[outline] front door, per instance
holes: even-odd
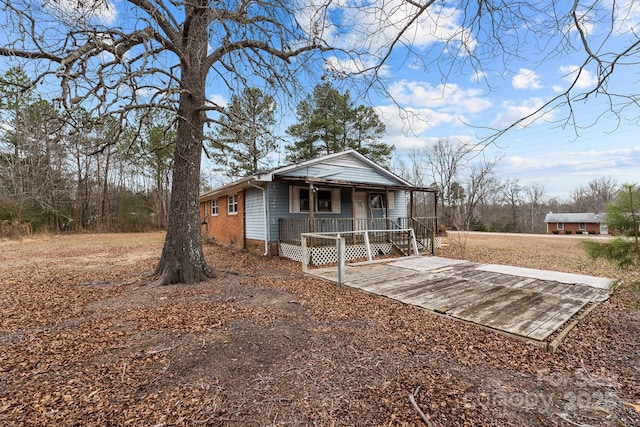
[[[355,192],[354,206],[354,210],[355,230],[365,230],[368,228],[367,219],[369,218],[368,201],[367,192]]]

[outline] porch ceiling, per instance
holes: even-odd
[[[325,178],[313,177],[300,177],[274,176],[274,181],[282,181],[294,183],[301,183],[334,187],[341,187],[372,190],[399,190],[423,192],[438,193],[437,189],[430,187],[423,187],[400,185],[387,185],[358,182],[338,180],[334,180]]]

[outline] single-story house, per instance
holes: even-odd
[[[555,213],[551,212],[546,215],[545,220],[547,227],[547,233],[551,234],[608,234],[608,228],[606,222],[605,215],[598,213]]]
[[[437,225],[437,189],[416,187],[354,150],[348,150],[246,177],[204,193],[200,198],[200,210],[203,237],[230,246],[266,255],[277,255],[299,259],[302,232],[347,232],[355,244],[358,230],[414,229],[420,243],[433,250]],[[385,241],[385,245],[375,248],[376,253],[388,253],[393,245]]]

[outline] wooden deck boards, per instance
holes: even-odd
[[[609,296],[608,291],[578,283],[572,284],[549,280],[546,273],[543,279],[499,272],[499,268],[487,268],[480,264],[433,257],[416,257],[408,259],[392,260],[385,263],[350,265],[346,267],[345,285],[447,315],[454,318],[474,323],[531,340],[542,342],[559,329],[572,317],[587,305],[606,300]],[[337,283],[337,267],[311,269],[309,274]]]

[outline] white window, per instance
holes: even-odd
[[[381,210],[386,208],[390,210],[394,209],[395,193],[389,191],[388,198],[386,194],[374,193],[370,194],[370,206],[372,210]]]
[[[557,223],[557,230],[563,230],[564,228],[564,224],[562,222],[558,222],[560,223]]]
[[[370,197],[370,205],[371,209],[375,210],[379,210],[384,209],[385,205],[384,200],[384,196],[381,194],[371,194]]]
[[[211,201],[211,215],[213,216],[217,216],[218,214],[218,201],[217,199]]]
[[[586,223],[579,223],[579,230],[583,231],[586,230]]]
[[[316,188],[314,191],[314,212],[325,213],[341,213],[341,208],[340,189],[328,189]],[[304,187],[290,186],[290,213],[306,213],[310,211],[310,191],[308,187]]]
[[[229,195],[228,198],[228,214],[233,215],[238,213],[238,196],[236,195]]]

